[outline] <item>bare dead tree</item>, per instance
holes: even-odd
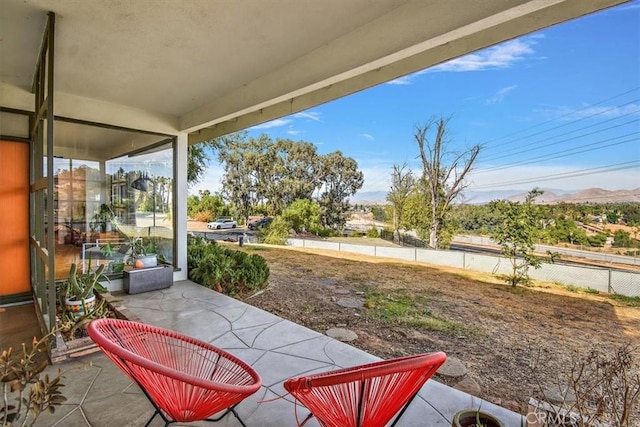
[[[416,127],[414,135],[416,141],[419,146],[423,169],[423,176],[431,202],[430,213],[430,226],[429,247],[437,248],[440,229],[449,210],[452,202],[469,185],[465,183],[465,177],[472,169],[473,164],[481,149],[481,145],[476,145],[460,153],[447,152],[446,147],[449,142],[448,138],[447,127],[450,118],[430,119],[425,125]],[[435,126],[435,139],[430,139],[429,134]]]

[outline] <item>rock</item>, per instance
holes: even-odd
[[[364,304],[362,300],[354,298],[342,297],[344,298],[338,298],[336,302],[339,305],[343,307],[350,308],[362,308]]]
[[[458,359],[454,357],[448,357],[445,363],[441,366],[437,372],[437,374],[447,377],[454,378],[461,378],[467,374],[467,370],[463,363]]]
[[[467,375],[460,381],[452,387],[456,389],[472,395],[479,395],[481,391],[480,387],[476,381],[471,377]]]
[[[348,342],[356,340],[358,337],[356,333],[350,330],[345,329],[341,328],[332,328],[326,331],[326,335],[330,337],[344,342]]]
[[[547,388],[543,391],[545,400],[552,404],[575,403],[576,399],[575,393],[566,386],[554,385],[554,386]]]

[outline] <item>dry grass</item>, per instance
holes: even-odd
[[[458,358],[468,367],[470,375],[481,385],[481,397],[517,411],[524,411],[525,403],[537,390],[536,383],[551,384],[557,380],[577,354],[583,354],[593,345],[606,349],[613,349],[623,344],[640,342],[640,309],[627,301],[614,300],[605,295],[571,291],[551,283],[539,283],[537,287],[510,287],[488,274],[339,252],[251,246],[244,249],[258,252],[267,259],[272,273],[268,290],[247,302],[323,333],[330,327],[341,326],[354,330],[359,336],[354,345],[380,357],[385,358],[420,352],[440,350]],[[549,353],[548,371],[545,378],[535,378],[530,368],[539,350]],[[364,306],[357,308],[345,307],[337,304],[345,298],[360,300]]]

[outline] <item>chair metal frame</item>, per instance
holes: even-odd
[[[155,412],[144,427],[149,425],[158,414],[167,425],[178,422],[204,421],[217,422],[231,412],[243,426],[245,426],[235,409],[240,402],[257,391],[263,385],[259,374],[248,364],[229,353],[210,344],[170,330],[127,320],[105,318],[92,321],[87,328],[90,337],[113,362],[130,378],[137,384],[155,408]],[[211,417],[223,411],[218,417]]]
[[[424,384],[439,368],[447,360],[444,352],[435,352],[408,356],[361,365],[313,375],[287,379],[283,387],[311,412],[299,426],[303,426],[314,415],[322,426],[331,427],[370,427],[385,426],[395,416],[392,426],[395,426]]]

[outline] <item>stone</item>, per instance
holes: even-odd
[[[350,330],[342,328],[332,328],[326,331],[326,335],[337,340],[345,342],[350,342],[356,340],[358,337],[356,333]]]
[[[566,386],[556,385],[544,389],[543,393],[546,401],[553,404],[558,404],[569,403],[567,404],[575,403],[576,399],[575,393]]]
[[[478,396],[481,391],[479,384],[471,377],[467,375],[461,380],[453,386],[453,388],[472,395]]]
[[[336,304],[337,304],[343,307],[350,308],[362,308],[364,304],[362,300],[355,298],[343,297],[336,300]]]
[[[454,357],[448,357],[445,363],[441,366],[437,372],[437,374],[447,377],[454,378],[459,378],[463,377],[467,374],[467,370],[463,363],[458,359]]]

